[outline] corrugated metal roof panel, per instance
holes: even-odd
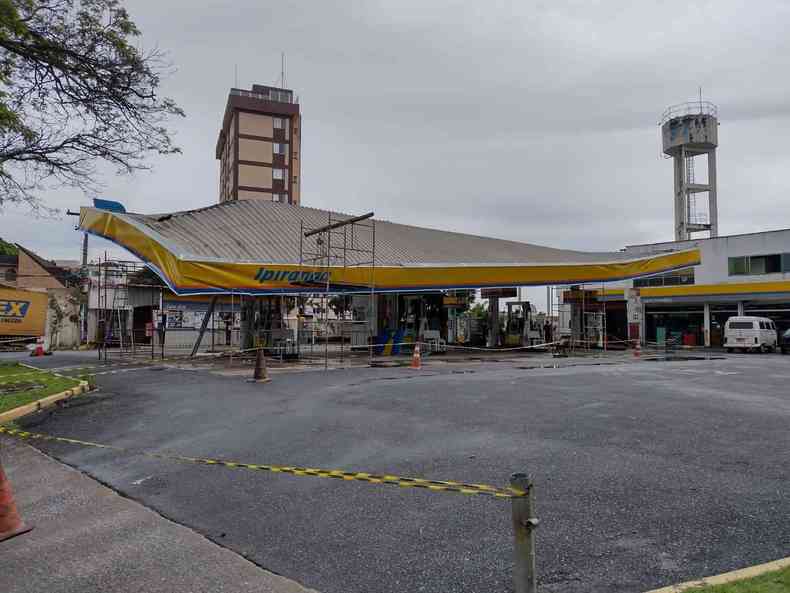
[[[199,260],[203,259],[242,262],[292,263],[300,261],[300,227],[313,228],[353,216],[336,212],[256,200],[244,200],[220,204],[198,210],[156,215],[128,214],[122,215],[155,232],[167,242],[170,249],[182,258]],[[400,224],[375,220],[376,265],[464,265],[560,263],[580,263],[624,260],[628,256],[621,252],[582,252]],[[370,233],[362,231],[355,237],[360,250],[373,247]],[[305,251],[316,249],[313,240],[306,240]],[[342,235],[336,234],[332,240],[342,240]],[[357,258],[367,258],[362,253]]]

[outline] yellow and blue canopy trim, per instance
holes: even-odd
[[[250,295],[312,293],[321,291],[357,293],[369,292],[373,285],[376,292],[401,292],[537,285],[554,285],[607,282],[639,277],[700,264],[700,251],[695,249],[621,260],[578,263],[492,264],[487,263],[458,265],[431,264],[364,266],[353,267],[300,265],[298,261],[292,263],[246,262],[203,260],[174,252],[161,237],[128,215],[91,208],[81,208],[79,229],[114,242],[141,259],[176,295],[192,295],[229,293]]]

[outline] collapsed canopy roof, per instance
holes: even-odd
[[[374,220],[328,234],[304,238],[304,231],[353,217],[344,214],[264,201],[248,200],[229,202],[197,210],[155,215],[112,212],[93,208],[80,208],[80,229],[112,241],[141,258],[178,294],[238,293],[257,294],[312,292],[329,287],[331,291],[369,291],[372,283],[376,291],[402,291],[602,282],[652,274],[701,263],[698,249],[634,258],[620,252],[580,252]],[[309,256],[327,248],[332,258]]]

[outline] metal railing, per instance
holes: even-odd
[[[233,95],[247,97],[269,101],[293,104],[298,104],[298,100],[293,96],[292,92],[272,89],[268,93],[264,93],[244,90],[242,89],[231,89],[230,94]]]
[[[661,126],[668,121],[675,118],[692,115],[705,115],[718,117],[718,107],[713,103],[709,101],[692,101],[681,103],[670,106],[663,112],[659,125]]]

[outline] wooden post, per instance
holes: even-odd
[[[538,520],[535,516],[533,484],[531,477],[524,473],[514,473],[509,480],[512,489],[528,494],[525,496],[512,499],[512,516],[514,532],[514,566],[513,570],[514,588],[515,593],[537,593],[535,551],[535,536],[534,531],[538,524]]]
[[[254,370],[254,381],[260,381],[263,377],[263,362],[262,364],[263,355],[262,348],[259,346],[256,351],[255,365]]]

